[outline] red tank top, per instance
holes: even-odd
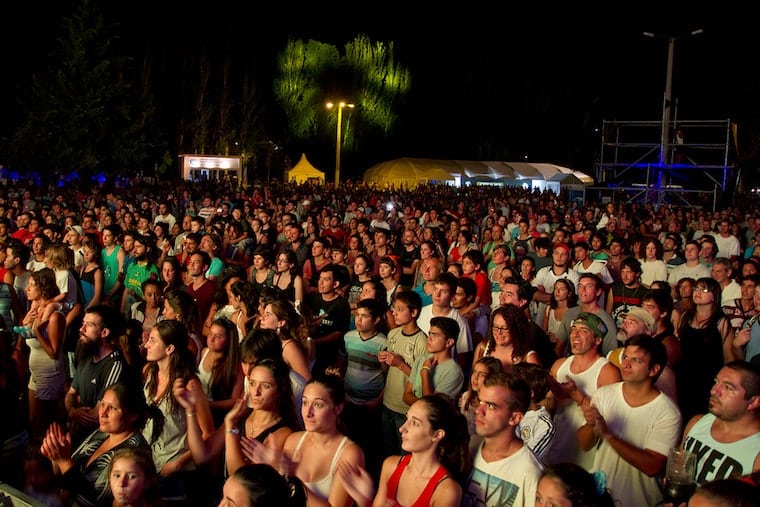
[[[431,498],[434,491],[437,486],[448,474],[447,470],[441,465],[436,471],[430,479],[420,495],[410,507],[426,507],[430,505]],[[388,480],[388,484],[387,499],[393,502],[393,507],[401,507],[396,498],[397,490],[401,476],[411,459],[411,453],[401,457],[398,465]]]

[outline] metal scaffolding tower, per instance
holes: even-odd
[[[603,121],[600,160],[596,173],[596,185],[592,188],[604,195],[606,191],[623,191],[629,201],[641,201],[658,205],[666,201],[688,206],[704,206],[705,194],[712,194],[713,210],[719,195],[735,187],[737,177],[731,159],[733,132],[733,123],[728,119],[711,121],[675,121],[664,124],[659,121]],[[666,130],[668,135],[661,135]]]

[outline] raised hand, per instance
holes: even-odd
[[[197,405],[198,401],[196,394],[186,386],[184,380],[179,378],[173,382],[172,392],[175,398],[182,407],[187,411],[194,411]]]
[[[375,494],[373,479],[364,468],[342,461],[337,465],[337,475],[346,491],[356,503],[360,507],[372,505]]]
[[[231,409],[226,414],[224,419],[225,427],[229,429],[238,427],[238,424],[242,416],[247,412],[248,408],[245,397],[236,400]]]

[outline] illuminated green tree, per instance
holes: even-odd
[[[274,80],[274,95],[285,113],[291,134],[299,139],[333,135],[336,128],[337,114],[326,112],[325,103],[329,100],[345,99],[355,104],[356,108],[352,110],[345,109],[342,127],[343,145],[346,150],[357,149],[357,139],[377,134],[385,136],[392,130],[397,117],[395,111],[401,104],[410,87],[410,71],[397,60],[393,43],[373,43],[367,36],[357,36],[354,40],[346,44],[344,54],[340,54],[335,46],[317,41],[289,40],[285,49],[278,57],[279,76]]]

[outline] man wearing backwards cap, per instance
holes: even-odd
[[[608,330],[604,321],[593,313],[581,311],[571,323],[569,337],[571,355],[556,360],[550,370],[551,375],[562,387],[562,392],[557,394],[554,420],[556,428],[555,439],[543,460],[547,465],[563,462],[573,462],[587,469],[593,464],[594,450],[582,451],[575,433],[585,423],[582,412],[582,405],[586,404],[599,387],[617,382],[621,379],[619,370],[600,354],[600,348],[602,341]]]
[[[556,280],[562,278],[568,279],[573,282],[573,286],[577,286],[579,277],[577,272],[570,267],[570,247],[565,243],[554,243],[552,253],[552,264],[538,270],[532,284],[538,290],[534,291],[533,300],[539,302],[539,307],[537,312],[536,323],[541,326],[546,307],[550,302]]]

